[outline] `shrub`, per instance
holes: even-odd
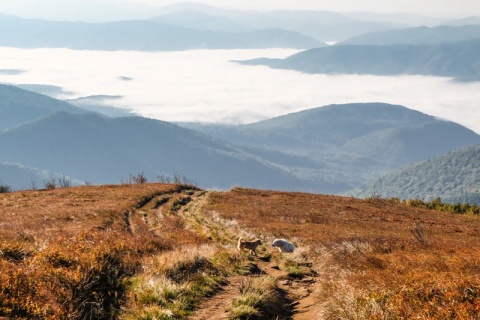
[[[129,183],[132,184],[143,184],[148,182],[148,180],[144,173],[145,172],[140,172],[136,175],[130,175],[129,179]]]
[[[95,263],[91,266],[85,265],[80,268],[81,272],[81,276],[77,279],[73,278],[63,278],[64,286],[72,297],[64,302],[70,305],[68,308],[70,317],[78,319],[112,319],[118,316],[121,304],[125,297],[125,288],[124,279],[127,275],[125,266],[121,258],[116,253],[101,253],[96,259]]]
[[[7,185],[0,185],[0,193],[8,193],[12,191],[11,187]]]
[[[5,245],[1,247],[0,252],[0,257],[2,257],[7,260],[19,262],[32,255],[32,251],[25,247],[21,245],[17,244],[8,244],[10,245]]]
[[[55,178],[52,178],[48,180],[44,180],[44,185],[45,189],[49,190],[53,190],[57,188],[57,182]]]

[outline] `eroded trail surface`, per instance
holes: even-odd
[[[193,320],[214,319],[228,319],[228,310],[232,305],[232,301],[240,295],[241,283],[259,277],[268,276],[274,279],[278,293],[282,302],[282,306],[278,307],[277,314],[267,318],[307,320],[317,319],[316,306],[319,302],[316,297],[320,288],[318,274],[309,262],[304,261],[296,267],[301,268],[301,276],[289,274],[280,267],[281,263],[292,257],[288,254],[282,254],[265,243],[256,257],[250,256],[249,272],[243,275],[236,275],[228,277],[223,286],[213,295],[202,300],[194,314],[189,318]],[[149,232],[160,232],[164,234],[168,233],[167,229],[160,227],[166,220],[160,221],[161,217],[165,217],[166,212],[173,212],[173,217],[184,224],[185,228],[203,237],[209,238],[212,242],[229,250],[235,250],[239,234],[253,234],[252,230],[243,229],[234,222],[222,219],[221,214],[216,212],[205,212],[204,207],[208,200],[209,192],[207,191],[188,188],[175,193],[158,195],[153,197],[135,209],[139,212],[143,212],[141,216],[142,222],[136,225],[143,224]],[[148,208],[153,209],[155,215],[151,216],[147,214]]]
[[[235,276],[229,277],[227,283],[218,293],[202,302],[197,311],[191,318],[196,320],[205,319],[228,319],[226,310],[230,307],[232,302],[240,293],[240,283],[249,277],[269,276],[275,279],[280,294],[284,303],[284,307],[280,309],[280,314],[277,315],[277,319],[294,319],[309,320],[317,318],[315,309],[315,305],[319,302],[315,298],[315,294],[319,288],[317,281],[318,274],[312,267],[311,263],[304,263],[300,266],[302,276],[297,278],[290,275],[285,271],[281,270],[277,262],[269,261],[272,259],[265,259],[260,252],[259,257],[255,257],[250,268],[253,271],[243,276]],[[191,196],[192,201],[190,201],[179,211],[189,223],[190,228],[196,228],[202,232],[211,232],[213,229],[219,238],[230,241],[229,247],[235,246],[237,239],[238,231],[232,234],[225,232],[218,236],[226,222],[215,214],[209,214],[202,211],[202,207],[208,199],[208,192],[198,192]],[[274,254],[279,254],[275,249]],[[268,250],[274,250],[272,247]]]

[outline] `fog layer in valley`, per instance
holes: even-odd
[[[57,98],[72,99],[95,95],[109,95],[113,99],[104,99],[103,103],[126,109],[143,116],[168,121],[185,121],[231,123],[248,123],[292,112],[335,103],[366,102],[376,101],[402,105],[425,113],[457,122],[479,133],[480,129],[480,119],[480,82],[462,83],[445,78],[418,76],[403,76],[315,75],[283,70],[275,70],[260,66],[243,66],[231,61],[262,57],[283,58],[297,52],[293,50],[280,49],[258,50],[197,50],[177,52],[124,52],[78,51],[66,49],[30,49],[0,48],[0,82],[15,84],[40,84],[57,86],[63,88],[63,93],[53,91],[49,94]]]

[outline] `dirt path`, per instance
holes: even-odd
[[[283,299],[287,303],[284,315],[279,315],[279,319],[285,319],[308,320],[316,319],[316,313],[314,307],[318,301],[314,298],[314,294],[316,287],[316,281],[313,276],[308,276],[302,279],[293,279],[284,271],[278,270],[277,266],[268,262],[256,258],[255,262],[264,275],[272,276],[276,281],[278,287]],[[249,275],[245,276],[238,276],[230,277],[227,284],[216,295],[205,300],[201,303],[196,313],[189,319],[196,320],[204,320],[211,319],[215,320],[224,319],[228,319],[227,309],[231,306],[232,301],[240,294],[239,290],[241,282],[244,278],[259,276],[257,275]]]
[[[227,284],[214,296],[203,301],[200,305],[196,313],[189,319],[196,320],[213,320],[228,319],[228,315],[227,310],[231,305],[232,300],[239,294],[239,288],[244,277],[242,276],[235,276],[229,278]]]
[[[257,272],[242,276],[229,276],[225,285],[214,295],[203,300],[194,314],[190,319],[195,320],[211,319],[215,320],[222,319],[228,319],[227,311],[235,298],[239,296],[241,283],[247,278],[267,275],[274,278],[280,294],[285,304],[282,313],[278,315],[278,319],[312,320],[317,318],[314,305],[319,302],[314,298],[319,286],[316,279],[318,275],[307,263],[303,268],[302,272],[304,276],[300,278],[292,278],[287,272],[280,269],[276,262],[267,261],[260,256],[255,258],[252,263]],[[203,213],[202,208],[208,200],[208,191],[188,191],[184,194],[176,194],[175,199],[181,199],[177,212],[184,220],[187,228],[201,235],[210,237],[216,242],[232,248],[238,236],[239,230],[230,230],[225,224],[220,217]]]

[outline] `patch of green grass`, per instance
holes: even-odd
[[[278,314],[278,308],[282,306],[275,282],[275,279],[269,276],[262,276],[264,277],[252,278],[245,278],[241,284],[240,289],[240,295],[232,301],[232,306],[229,308],[228,313],[229,319],[242,319],[263,318],[267,318],[271,315]]]
[[[226,276],[230,271],[231,265],[224,263],[227,259],[223,250],[213,246],[206,246],[186,248],[154,257],[144,264],[144,272],[131,279],[129,290],[129,294],[137,304],[122,316],[126,319],[183,319],[191,315],[200,301],[216,292],[225,281]]]

